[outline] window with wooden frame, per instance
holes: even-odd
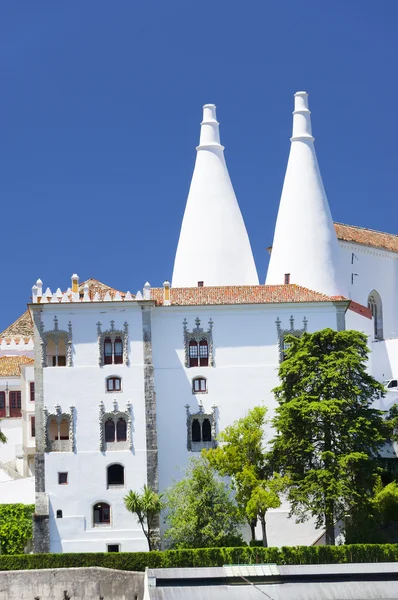
[[[35,436],[35,416],[32,416],[30,419],[30,434],[33,439]]]
[[[114,344],[114,364],[123,364],[123,342],[121,338],[116,336]]]
[[[112,418],[108,418],[105,422],[104,426],[105,432],[105,442],[114,442],[115,440],[115,435],[116,429],[114,420]]]
[[[199,343],[199,366],[208,366],[209,362],[208,343],[206,340],[201,340]]]
[[[104,364],[112,364],[113,360],[112,361],[113,355],[113,346],[111,338],[108,337],[104,339]]]
[[[0,418],[4,417],[6,416],[5,399],[5,393],[6,392],[2,391],[0,393]]]
[[[193,379],[192,384],[192,391],[194,394],[199,393],[206,393],[207,391],[207,382],[206,378],[202,377],[198,377]]]
[[[10,417],[20,417],[22,416],[21,409],[21,391],[11,391],[13,392],[9,392],[10,408]]]
[[[127,424],[125,419],[121,417],[117,420],[116,427],[116,441],[119,442],[123,442],[127,440]]]
[[[33,402],[35,401],[35,385],[33,381],[29,383],[30,397],[30,401]]]
[[[194,367],[198,366],[198,344],[196,341],[192,340],[189,343],[189,365],[190,367]]]
[[[106,387],[107,391],[115,392],[117,391],[121,391],[121,377],[111,376],[106,379]]]
[[[101,501],[93,506],[93,527],[104,525],[110,525],[110,505]]]

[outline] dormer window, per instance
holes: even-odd
[[[200,377],[193,379],[192,384],[192,391],[194,394],[199,393],[206,393],[207,391],[207,382],[206,378]]]

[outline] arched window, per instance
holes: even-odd
[[[108,377],[106,381],[106,387],[107,391],[121,391],[121,378],[119,377]]]
[[[202,377],[198,377],[192,380],[192,389],[193,393],[203,393],[207,392],[207,380]]]
[[[383,318],[382,303],[380,295],[376,290],[373,290],[369,296],[368,301],[368,307],[372,312],[374,331],[374,336],[375,340],[383,340]]]
[[[105,441],[108,442],[114,442],[115,440],[115,424],[113,419],[111,418],[110,418],[106,420],[105,425]]]
[[[112,343],[111,338],[105,338],[104,343],[104,364],[112,364]]]
[[[212,438],[211,433],[211,424],[209,419],[205,418],[203,421],[202,428],[202,441],[205,442],[211,442]]]
[[[192,367],[198,366],[198,345],[196,341],[192,340],[189,343],[189,366]]]
[[[106,503],[102,502],[94,505],[93,508],[93,523],[94,527],[102,525],[110,525],[110,506]]]
[[[192,422],[192,442],[201,442],[201,429],[200,424],[198,419],[193,419]]]
[[[116,429],[117,440],[118,442],[127,440],[127,427],[126,420],[123,418],[119,418],[117,422]]]
[[[124,466],[120,464],[113,464],[107,467],[107,487],[120,487],[124,486]]]
[[[114,364],[122,364],[123,362],[123,343],[121,338],[117,337],[115,340],[114,345]]]
[[[201,340],[199,344],[199,365],[202,366],[208,366],[209,361],[208,350],[208,342],[205,340]]]

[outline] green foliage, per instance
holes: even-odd
[[[23,553],[25,547],[32,538],[33,527],[32,526],[32,519],[34,511],[34,505],[12,504],[4,504],[0,506],[0,540],[1,554],[19,554]]]
[[[234,547],[187,549],[176,550],[128,553],[74,553],[52,554],[34,554],[10,556],[0,556],[0,570],[14,570],[47,569],[97,566],[122,570],[143,572],[147,568],[208,567],[232,564],[249,564],[272,563],[280,565],[383,562],[398,562],[398,544],[358,544],[339,546],[304,546],[275,548],[253,547]]]
[[[156,518],[164,508],[164,504],[162,500],[162,494],[157,494],[150,488],[144,484],[142,494],[137,492],[130,490],[124,499],[126,509],[136,515],[141,526],[148,543],[149,551],[153,550],[154,544],[153,535],[156,523],[155,522]]]
[[[239,531],[239,526],[242,520],[235,502],[230,497],[230,493],[227,485],[218,479],[214,471],[205,458],[192,459],[183,479],[175,483],[166,493],[168,512],[166,519],[169,527],[165,534],[165,538],[173,549],[236,545],[242,545],[243,541]]]
[[[3,444],[7,442],[7,438],[3,432],[1,430],[1,426],[0,429],[0,443],[4,443]],[[1,424],[1,420],[0,422]]]
[[[372,403],[384,393],[384,387],[366,372],[368,352],[365,335],[355,331],[336,331],[326,329],[312,334],[304,334],[300,339],[289,335],[286,339],[290,345],[287,352],[287,358],[280,366],[279,373],[281,385],[273,391],[279,404],[273,423],[277,433],[273,443],[271,459],[280,472],[289,477],[288,497],[292,507],[292,512],[300,522],[307,519],[310,514],[316,517],[317,526],[326,528],[327,543],[334,544],[334,522],[346,514],[370,510],[377,473],[376,456],[389,434],[388,424],[383,421],[382,413],[372,408]]]
[[[276,508],[280,506],[279,494],[284,484],[284,480],[278,476],[267,477],[267,465],[264,450],[264,426],[266,422],[266,407],[256,407],[248,412],[246,416],[238,420],[219,434],[217,440],[223,444],[217,448],[202,451],[203,456],[207,458],[210,464],[223,476],[230,476],[235,493],[235,497],[241,512],[248,521],[252,531],[252,538],[255,539],[255,528],[258,518],[262,526],[263,545],[267,546],[266,529],[266,513],[269,508]]]
[[[381,522],[385,525],[391,522],[398,522],[398,485],[396,482],[392,482],[378,491],[375,496],[374,502],[376,510],[380,517]]]

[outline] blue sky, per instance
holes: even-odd
[[[267,262],[289,149],[294,93],[300,89],[308,91],[318,158],[334,220],[396,233],[397,211],[397,106],[398,4],[395,0],[306,0],[216,0],[207,3],[190,0],[104,1],[4,0],[0,4],[0,186],[2,251],[0,331],[21,314],[30,298],[32,284],[41,276],[45,286],[67,288],[73,271],[83,279],[94,277],[122,290],[137,291],[148,280],[156,286],[171,276],[181,222],[194,163],[203,103],[216,103],[229,171],[248,230],[261,281],[265,278]]]

